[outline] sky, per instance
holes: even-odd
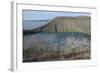
[[[68,16],[72,17],[79,16],[90,16],[90,13],[86,13],[74,12],[55,12],[51,11],[53,12],[47,11],[41,11],[27,10],[23,10],[23,20],[46,20],[54,18],[58,16]]]

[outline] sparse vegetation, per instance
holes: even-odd
[[[75,48],[71,49],[70,50],[66,51],[63,50],[64,52],[61,52],[61,51],[56,51],[56,52],[52,50],[52,51],[49,51],[49,50],[43,51],[42,53],[41,50],[34,53],[32,53],[25,58],[24,58],[24,60],[23,60],[24,62],[35,62],[36,61],[38,62],[38,61],[79,60],[80,59],[82,60],[82,59],[90,59],[91,57],[90,55],[91,53],[90,49],[84,49],[84,50],[78,48],[76,50]],[[27,50],[24,50],[26,52],[30,51],[30,49]],[[41,52],[39,55],[38,52]],[[66,52],[66,53],[65,53]]]
[[[90,45],[90,40],[91,40],[89,36],[90,35],[86,35],[80,34],[80,35],[76,33],[75,35],[75,33],[71,33],[70,37],[68,34],[66,37],[66,34],[64,33],[62,34],[65,34],[65,36],[60,37],[60,33],[56,34],[58,33],[44,33],[38,34],[38,33],[36,34],[29,37],[31,38],[25,39],[28,37],[24,37],[25,41],[24,39],[24,47],[25,47],[23,51],[23,58],[24,60],[22,61],[27,62],[42,61],[47,61],[62,60],[68,60],[83,59],[89,59],[91,58]]]

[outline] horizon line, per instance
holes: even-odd
[[[90,17],[92,16],[82,15],[80,16],[59,16],[55,17],[55,18],[59,17],[73,17],[71,18],[78,17]],[[51,19],[38,19],[40,20],[36,19],[38,20],[21,20],[24,21],[46,21],[51,20]],[[52,20],[53,18],[54,19],[53,17]]]

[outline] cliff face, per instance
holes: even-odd
[[[41,32],[39,31],[44,32],[81,32],[90,34],[91,32],[91,18],[87,16],[80,16],[78,17],[57,17],[52,20],[45,25],[41,27],[34,29],[33,30],[33,31],[37,32]]]

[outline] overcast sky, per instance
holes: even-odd
[[[85,16],[83,15],[87,16],[90,16],[90,13],[86,13],[74,12],[57,12],[43,11],[37,11],[27,10],[23,10],[23,20],[46,20],[54,18],[58,16],[69,16],[73,17],[78,16]]]

